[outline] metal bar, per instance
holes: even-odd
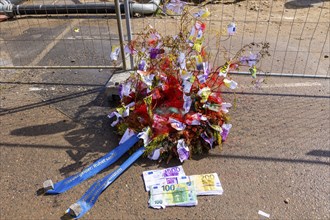
[[[326,75],[314,75],[298,74],[294,74],[276,73],[258,73],[258,76],[263,76],[280,77],[284,77],[301,78],[309,78],[326,79],[330,79],[330,76]],[[251,73],[249,72],[230,72],[230,74],[237,75],[247,75],[251,76]]]
[[[322,54],[323,53],[325,53],[325,47],[326,49],[325,45],[328,44],[329,44],[330,41],[329,41],[328,37],[330,28],[330,24],[329,23],[325,37],[325,41],[324,39],[323,44],[320,54],[320,55],[318,59],[318,63],[316,71],[316,75],[315,73],[316,76],[319,70],[320,66],[320,65]],[[329,75],[330,77],[330,70],[329,72],[330,66],[329,64],[328,69],[327,75]]]
[[[125,56],[124,49],[124,38],[122,28],[122,23],[120,11],[120,7],[119,0],[115,0],[115,7],[117,22],[118,32],[120,44],[120,46],[122,58],[123,69],[125,70],[127,69]]]
[[[321,8],[321,12],[319,13],[318,20],[316,23],[316,25],[311,36],[310,35],[311,39],[309,42],[308,47],[308,52],[305,64],[303,70],[304,68],[304,72],[306,72],[306,70],[309,59],[311,52],[312,45],[312,41],[314,38],[317,28],[319,24],[319,22],[322,16],[322,12],[323,8],[322,6]],[[324,1],[322,5],[323,6],[324,6]],[[317,73],[318,72],[315,72],[315,76]]]
[[[0,66],[0,70],[3,69],[110,69],[119,70],[123,68],[120,66]]]
[[[301,28],[301,30],[300,34],[299,39],[303,39],[303,37],[306,25],[306,21],[308,20],[308,15],[310,11],[310,8],[308,8],[308,12],[306,14],[304,22]],[[299,53],[298,51],[295,55],[293,68],[292,71],[293,72],[295,72],[298,61],[298,57]],[[299,41],[298,44],[297,50],[299,51],[301,47],[301,42],[303,41]],[[295,19],[294,19],[292,23],[293,25]],[[285,61],[286,54],[285,52],[285,56],[284,59]],[[308,58],[306,61],[307,64],[308,60]],[[312,40],[314,38],[311,38],[311,42]],[[285,49],[288,50],[288,47]],[[288,52],[290,51],[285,51]]]
[[[115,5],[114,5],[110,3],[87,3],[85,4],[63,5],[13,5],[13,13],[17,15],[24,15],[57,14],[95,14],[114,13],[115,11]],[[122,13],[124,12],[124,8],[121,4],[118,11]]]
[[[132,39],[131,23],[130,16],[130,11],[129,0],[124,0],[125,17],[126,19],[126,27],[127,31],[128,43],[130,43]],[[133,56],[134,55],[130,54],[130,68],[133,69],[134,67],[134,63]]]
[[[22,3],[27,0],[10,0],[10,4],[11,3],[15,5],[17,5]]]

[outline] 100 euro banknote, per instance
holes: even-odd
[[[178,177],[182,176],[186,176],[182,166],[177,166],[175,167],[171,167],[166,169],[145,171],[143,173],[143,177],[145,185],[146,191],[149,191],[151,186],[157,185],[160,186],[170,184],[175,184],[179,183],[178,181]]]
[[[197,205],[197,197],[195,188],[193,182],[185,182],[187,183],[174,184],[170,184],[159,186],[161,185],[155,185],[151,187],[150,188],[150,193],[149,206],[155,208],[159,209],[160,208],[164,208],[168,206],[193,206]]]

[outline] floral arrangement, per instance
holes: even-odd
[[[137,61],[136,71],[120,86],[120,100],[121,104],[109,117],[118,117],[111,125],[116,126],[119,134],[144,131],[139,135],[144,139],[145,153],[150,159],[157,160],[165,159],[169,161],[172,157],[178,157],[182,163],[193,155],[207,153],[211,149],[217,146],[221,147],[223,142],[227,139],[231,126],[228,112],[232,104],[226,102],[221,93],[223,87],[234,89],[239,85],[233,79],[229,72],[236,71],[243,67],[248,67],[252,77],[256,79],[257,69],[256,64],[264,56],[268,54],[268,43],[252,43],[245,46],[221,66],[212,67],[210,63],[210,56],[204,43],[206,24],[203,20],[211,14],[207,9],[203,9],[196,13],[192,14],[187,10],[183,8],[182,13],[179,33],[175,36],[163,36],[150,26],[134,40],[129,43],[125,49],[127,53],[133,54]],[[235,24],[231,22],[228,26],[228,35],[233,35],[236,30]],[[257,53],[245,52],[253,47],[259,48]],[[177,1],[173,1],[168,8],[174,8]],[[187,28],[192,24],[191,30]]]

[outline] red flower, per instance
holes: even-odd
[[[201,29],[204,31],[206,28],[206,24],[205,23],[201,23]]]
[[[213,93],[215,92],[211,93],[209,97],[208,96],[208,101],[212,103],[222,104],[220,103],[222,103],[222,99],[220,93]]]

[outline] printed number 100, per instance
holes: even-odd
[[[175,190],[175,186],[173,185],[164,185],[163,187],[162,185],[163,191],[174,191]]]

